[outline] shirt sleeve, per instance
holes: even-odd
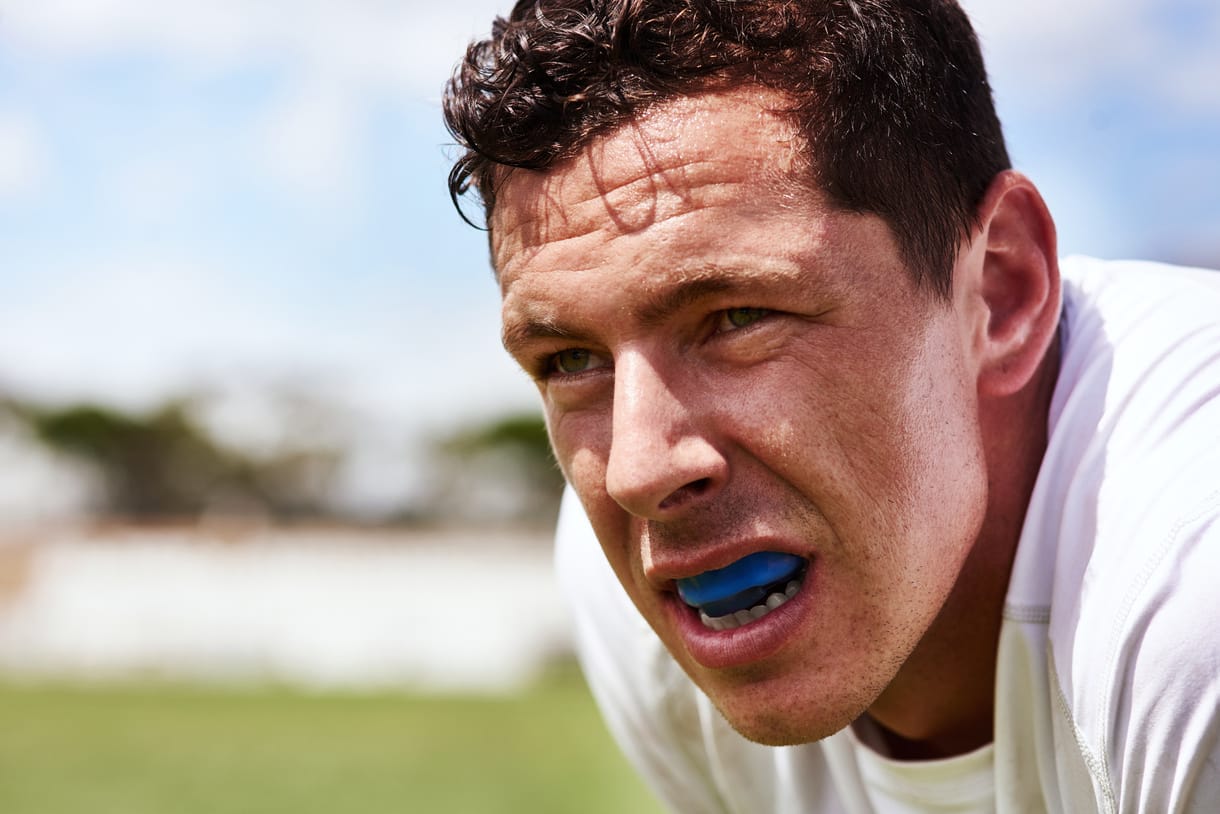
[[[1159,563],[1140,592],[1114,610],[1123,620],[1123,635],[1114,649],[1115,664],[1119,665],[1109,701],[1113,736],[1103,747],[1110,757],[1108,784],[1115,794],[1115,809],[1122,812],[1193,812],[1220,811],[1220,580],[1220,492],[1199,512],[1172,529],[1171,554]]]
[[[1049,626],[1057,744],[1065,757],[1059,780],[1074,811],[1089,808],[1104,812],[1220,812],[1220,520],[1220,274],[1148,264],[1087,262],[1078,266],[1065,287],[1069,328],[1051,412],[1052,438],[1038,483],[1044,498],[1040,523],[1027,530],[1054,540],[1055,552],[1041,572],[1053,586]]]

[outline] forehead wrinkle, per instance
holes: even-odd
[[[635,234],[664,221],[677,221],[697,211],[710,211],[724,205],[715,199],[694,205],[687,196],[679,198],[676,189],[672,197],[660,194],[655,180],[657,173],[645,170],[623,180],[614,186],[596,190],[562,205],[554,184],[543,181],[539,192],[524,206],[534,215],[518,219],[511,231],[493,233],[492,255],[498,279],[504,268],[494,262],[498,258],[515,263],[527,263],[544,250],[553,250],[597,233]],[[777,191],[776,202],[785,209],[816,205],[808,195],[802,194],[798,182],[784,174],[765,171],[755,177],[743,172],[738,179],[708,181],[698,186],[716,192],[715,198],[727,197],[734,186],[753,186]],[[710,168],[717,163],[711,159],[684,165],[682,170]],[[512,240],[510,251],[502,251]]]
[[[692,154],[682,149],[684,143],[675,131],[647,132],[639,122],[633,122],[595,139],[574,156],[544,170],[516,170],[505,179],[504,187],[515,187],[511,195],[503,188],[494,217],[502,222],[493,231],[493,256],[497,247],[513,242],[522,250],[606,230],[626,234],[638,232],[659,221],[696,207],[695,189],[716,188],[737,184],[752,185],[774,194],[782,204],[802,204],[809,186],[794,166],[795,148],[790,140],[776,136],[776,151],[758,155],[754,161],[734,162],[726,180],[724,159],[714,154]],[[615,178],[614,166],[621,174],[623,162],[635,170]],[[515,198],[523,203],[511,207],[507,198]],[[618,161],[624,153],[632,154],[629,162]],[[715,182],[702,180],[714,176]]]
[[[687,211],[695,206],[694,188],[708,185],[699,178],[710,173],[698,171],[707,168],[714,177],[723,162],[701,155],[689,155],[682,150],[682,142],[670,131],[650,136],[639,121],[631,121],[624,129],[629,141],[603,139],[589,146],[583,153],[586,168],[607,216],[620,233],[627,234],[639,231],[676,212]],[[615,165],[613,159],[606,161],[607,154],[616,151],[633,151],[638,161],[638,171],[616,181],[603,168]],[[673,205],[661,214],[662,190],[673,198]],[[668,150],[658,151],[656,144],[671,145]]]
[[[544,201],[566,216],[559,207],[558,192],[546,182],[572,173],[582,159],[590,166],[595,154],[640,167],[639,174],[618,183],[594,182],[604,193],[644,180],[658,189],[661,185],[680,199],[697,184],[689,184],[688,172],[702,163],[720,163],[716,154],[687,149],[700,143],[699,138],[688,138],[691,132],[744,127],[763,136],[754,155],[733,164],[741,167],[736,176],[757,184],[795,203],[801,191],[816,185],[808,171],[799,130],[790,114],[791,101],[781,93],[749,83],[733,88],[717,89],[687,97],[679,97],[648,107],[620,126],[595,136],[573,155],[543,170],[512,169],[504,171],[495,208],[488,220],[492,230],[493,254],[533,220],[545,219],[530,237],[536,238],[553,230],[537,204]],[[504,199],[512,197],[535,203],[514,208]],[[572,197],[585,201],[599,197],[599,192],[582,192]],[[722,97],[731,101],[726,113],[715,101]],[[595,226],[581,223],[580,232],[595,232]],[[537,245],[536,240],[519,239],[520,246]],[[756,104],[741,105],[742,93]],[[521,195],[505,195],[513,185]],[[519,188],[526,181],[534,190]],[[587,173],[592,166],[580,167]]]
[[[720,163],[714,158],[705,158],[671,163],[653,162],[622,178],[612,179],[590,155],[584,154],[581,159],[590,182],[589,189],[564,189],[578,182],[563,168],[557,168],[536,181],[537,191],[518,190],[528,201],[510,212],[517,217],[509,221],[510,229],[501,232],[502,241],[514,236],[522,247],[556,243],[601,231],[615,231],[626,234],[637,232],[658,221],[696,208],[691,190],[696,188],[715,189],[736,185],[774,185],[779,179],[766,169],[753,176],[745,169],[735,178],[725,180],[722,174],[712,172]],[[714,176],[715,182],[700,182],[699,178]]]
[[[626,179],[617,179],[606,171],[617,163],[607,154],[620,145],[620,140],[601,139],[589,145],[581,154],[590,180],[605,213],[615,228],[622,234],[637,232],[656,221],[659,193],[657,176],[664,172],[656,153],[643,133],[639,121],[632,121],[625,126],[624,131],[629,138],[630,148],[638,159],[639,171],[628,175]],[[613,202],[611,196],[626,199],[619,203]],[[672,194],[674,190],[673,184],[666,184]],[[643,192],[633,191],[642,186]],[[685,201],[686,196],[679,195]]]

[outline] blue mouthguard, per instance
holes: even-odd
[[[785,583],[795,577],[806,561],[800,556],[776,552],[759,552],[747,556],[723,568],[705,572],[696,576],[677,580],[678,593],[685,603],[701,609],[710,616],[720,616],[764,603],[769,593],[777,583]]]

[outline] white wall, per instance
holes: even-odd
[[[65,530],[32,542],[0,546],[0,671],[26,676],[101,679],[141,676],[211,680],[266,680],[310,687],[404,686],[426,690],[508,691],[533,678],[549,657],[569,651],[568,630],[551,572],[549,547],[541,540],[450,534],[411,536],[328,530],[225,533],[183,529],[121,529],[93,532]]]

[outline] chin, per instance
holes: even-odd
[[[728,724],[743,737],[758,744],[769,746],[790,746],[814,742],[826,738],[847,727],[866,710],[870,700],[863,698],[839,699],[837,703],[819,694],[814,698],[806,698],[791,692],[759,684],[740,688],[730,697],[708,695]]]
[[[831,721],[823,720],[812,721],[801,719],[782,719],[773,715],[753,716],[746,717],[726,715],[722,709],[722,714],[731,727],[746,739],[764,746],[791,746],[810,743],[824,739],[848,726],[856,716],[843,716],[835,718]]]

